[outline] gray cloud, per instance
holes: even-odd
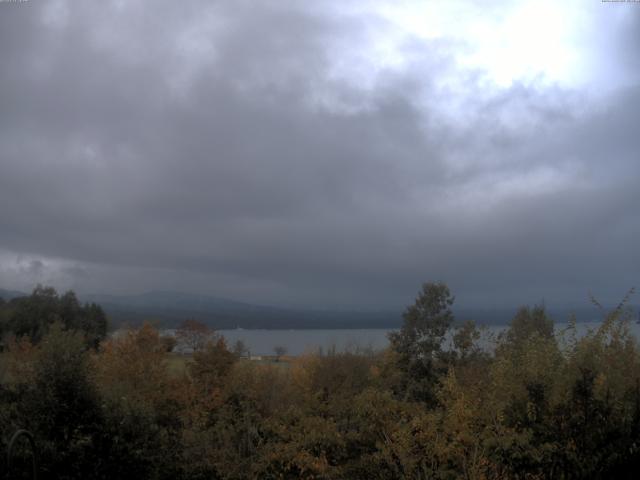
[[[0,75],[0,253],[5,265],[0,272],[5,287],[22,287],[38,276],[61,286],[86,291],[140,291],[155,288],[189,290],[262,302],[328,306],[395,307],[410,301],[422,280],[446,279],[464,302],[482,304],[583,300],[588,289],[615,299],[636,281],[640,258],[635,246],[640,233],[637,116],[640,86],[632,82],[601,97],[567,86],[516,82],[509,88],[487,87],[481,71],[460,70],[454,59],[460,41],[408,39],[401,45],[407,60],[402,67],[379,66],[364,54],[368,37],[391,28],[381,17],[345,14],[338,3],[312,7],[305,2],[33,2],[0,8],[0,40],[4,54]],[[614,30],[605,25],[611,42],[637,54],[637,29]],[[638,73],[637,55],[620,54],[621,71]],[[12,263],[17,258],[30,258],[18,269]]]

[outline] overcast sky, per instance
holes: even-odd
[[[138,293],[156,289],[203,293],[257,303],[349,308],[396,308],[411,302],[423,281],[445,280],[464,305],[506,305],[536,302],[586,304],[589,290],[605,301],[615,301],[640,280],[640,4],[594,0],[532,1],[242,1],[137,0],[72,2],[33,0],[0,4],[0,288],[29,290],[38,282],[84,293]]]

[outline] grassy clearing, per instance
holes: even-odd
[[[176,377],[181,375],[187,373],[189,364],[194,360],[191,354],[168,353],[167,358],[167,369],[170,375]],[[244,362],[249,362],[256,365],[267,365],[282,369],[289,369],[295,357],[291,356],[282,356],[278,360],[276,356],[262,356],[261,360],[251,360],[244,358],[239,361]]]
[[[179,376],[187,372],[188,365],[192,360],[192,355],[184,354],[171,353],[167,355],[167,370],[171,376]]]

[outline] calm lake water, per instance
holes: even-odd
[[[264,330],[260,329],[252,330],[237,329],[233,330],[219,330],[218,333],[224,336],[230,348],[238,340],[242,340],[249,349],[252,355],[273,355],[275,346],[285,346],[289,355],[299,355],[306,352],[315,352],[319,349],[326,351],[334,347],[339,351],[371,348],[375,350],[384,349],[388,344],[387,334],[394,329],[329,329],[307,330]],[[486,348],[491,348],[493,338],[495,338],[506,326],[489,326],[484,327],[480,344]],[[600,322],[577,323],[578,334],[582,335],[590,329],[594,329],[599,326]],[[640,325],[634,322],[629,325],[636,338],[640,338]],[[556,323],[556,330],[559,334],[568,325],[563,323]]]

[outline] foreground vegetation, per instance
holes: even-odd
[[[17,428],[26,428],[34,434],[39,449],[41,477],[69,479],[284,479],[613,478],[634,478],[640,466],[640,353],[628,327],[629,315],[623,304],[605,316],[599,329],[579,337],[572,325],[558,337],[543,308],[521,308],[491,352],[478,348],[479,333],[472,322],[454,328],[451,293],[444,284],[425,284],[415,303],[405,311],[403,329],[390,336],[390,347],[383,352],[333,353],[297,357],[288,368],[242,361],[218,336],[198,345],[191,361],[182,368],[172,368],[166,341],[149,324],[112,339],[105,339],[96,307],[72,307],[74,321],[60,306],[63,298],[46,289],[34,292],[31,301],[43,308],[30,310],[24,305],[0,303],[0,320],[7,339],[0,369],[0,427],[4,443]],[[444,348],[445,337],[454,339],[452,348]],[[19,330],[26,318],[32,328]]]

